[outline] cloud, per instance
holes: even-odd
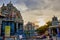
[[[22,15],[25,16],[26,19],[27,17],[25,15],[28,15],[29,17],[28,20],[29,18],[34,16],[37,17],[37,16],[40,17],[43,16],[44,18],[46,17],[49,18],[49,17],[51,18],[53,15],[59,16],[60,17],[59,15],[60,15],[60,0],[18,0],[16,1],[16,4],[18,4],[17,8],[21,10],[25,10],[25,11],[23,11],[23,14]],[[18,6],[20,6],[18,7]],[[20,7],[20,8],[19,8]],[[30,15],[30,16],[29,15]],[[32,16],[33,15],[33,16]]]
[[[42,10],[47,9],[57,11],[59,11],[60,9],[60,0],[30,0],[26,1],[26,4],[28,8],[33,9],[41,9],[39,10],[44,9]]]
[[[59,11],[60,9],[60,0],[11,0],[14,4],[19,6],[19,7],[23,9],[23,7],[24,5],[24,8],[28,8],[29,10],[33,10],[40,9],[40,10],[44,9],[42,10],[47,9],[57,11]],[[4,2],[7,3],[10,1],[7,2],[7,0],[2,1],[4,0],[0,0],[0,4]],[[17,6],[17,8],[18,8],[18,7]]]
[[[39,10],[43,9],[46,9],[59,11],[60,9],[60,0],[15,0],[15,4],[17,4],[21,6],[22,5],[24,5],[30,10],[41,9]],[[21,8],[22,8],[23,7],[21,7]]]
[[[37,1],[39,0],[35,1],[37,0],[28,0],[25,2],[27,7],[30,9],[36,9],[41,8],[42,4],[43,6],[42,0]]]
[[[21,11],[22,17],[23,15],[24,20],[29,20],[29,22],[31,18],[31,21],[37,19],[39,17],[43,17],[47,19],[48,17],[48,19],[52,17],[54,15],[58,16],[60,19],[60,0],[12,0],[12,1],[14,5],[14,7],[15,5],[17,9]],[[7,3],[7,0],[6,1]],[[36,17],[36,18],[35,19],[35,17]],[[33,18],[33,19],[32,20],[32,18]]]
[[[27,10],[28,9],[26,5],[23,3],[22,4],[18,5],[20,4],[13,5],[17,7],[16,8],[22,12]]]

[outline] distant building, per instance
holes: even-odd
[[[53,37],[55,35],[56,37],[56,35],[59,36],[60,36],[60,23],[57,17],[55,16],[53,17],[52,18],[52,24],[49,28],[49,32]]]
[[[35,36],[35,27],[33,23],[29,22],[28,22],[25,27],[24,33],[25,31],[26,35],[27,38],[33,38],[31,37]]]
[[[52,19],[52,26],[60,24],[59,23],[59,22],[58,18],[54,16]]]

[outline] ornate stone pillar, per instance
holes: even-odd
[[[48,32],[50,33],[48,34],[51,34],[51,30],[50,27]]]
[[[53,29],[49,28],[49,31],[48,31],[51,36],[53,36],[52,31],[51,30]]]
[[[57,36],[60,36],[59,29],[57,26]]]
[[[18,33],[18,21],[16,24],[17,31]]]
[[[0,26],[0,37],[1,35],[1,24]]]

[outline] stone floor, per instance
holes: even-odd
[[[49,40],[49,38],[41,39],[40,38],[39,39],[22,39],[22,40]],[[57,37],[56,36],[51,38],[53,38],[53,40],[60,40],[60,37]],[[7,40],[12,40],[8,38]],[[2,38],[1,36],[0,38]],[[15,40],[17,40],[16,38]],[[1,40],[1,39],[0,40]]]

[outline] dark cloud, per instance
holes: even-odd
[[[50,19],[52,15],[56,15],[60,17],[60,12],[59,11],[60,11],[60,0],[11,0],[15,7],[18,8],[22,13],[21,13],[26,22],[26,20],[30,20],[30,21],[32,20],[32,21],[40,16],[43,16],[45,18],[47,16],[48,17],[49,16],[50,18],[48,18],[47,20]],[[2,5],[3,1],[6,4],[9,3],[10,0],[4,0],[4,1],[0,0],[0,5]],[[22,11],[23,11],[23,12]],[[28,18],[27,18],[28,17]],[[31,20],[30,19],[31,19]]]
[[[41,9],[45,10],[43,9],[48,9],[56,11],[59,11],[60,9],[60,0],[12,0],[16,2],[14,3],[17,4],[22,5],[20,4],[24,5],[23,4],[30,10],[34,10],[39,9],[41,10]]]
[[[25,5],[29,10],[32,10],[41,9],[39,10],[44,9],[42,10],[46,9],[50,9],[56,11],[60,11],[60,0],[11,0],[11,1],[15,4],[21,5]],[[4,0],[0,0],[0,6],[4,1],[4,3],[8,3],[10,0]]]
[[[42,9],[40,8],[44,5],[44,1],[42,0],[27,0],[25,3],[27,7],[33,10],[34,9]]]

